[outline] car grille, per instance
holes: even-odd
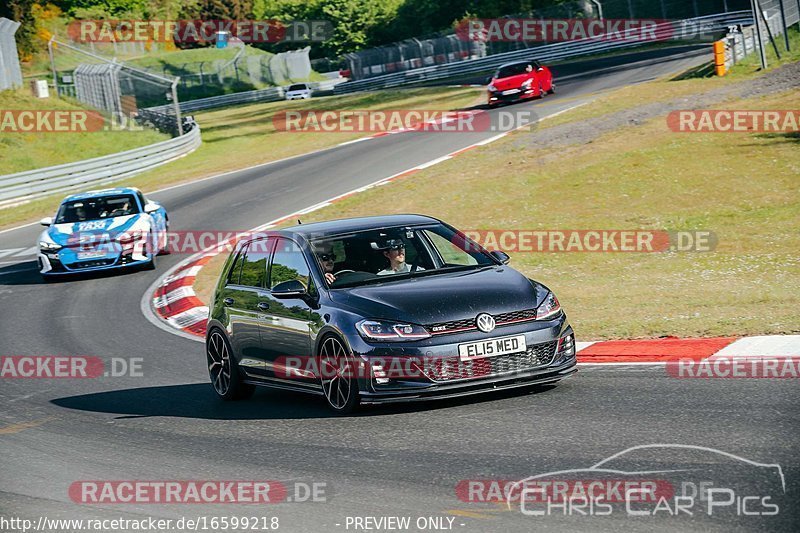
[[[451,357],[427,361],[422,370],[426,377],[435,382],[443,382],[463,379],[487,377],[512,372],[524,371],[551,364],[555,357],[558,341],[554,341],[530,346],[526,351],[512,354],[461,361],[459,357]]]
[[[108,258],[106,259],[92,260],[74,262],[66,266],[73,270],[93,268],[112,265],[116,262],[116,258]]]
[[[426,327],[433,335],[437,335],[477,329],[475,318],[458,320],[432,324]],[[493,315],[497,326],[524,321],[533,320],[536,318],[536,309],[529,309],[525,310],[504,313]]]

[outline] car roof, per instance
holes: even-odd
[[[302,236],[306,238],[317,238],[384,228],[402,226],[411,226],[435,223],[440,223],[440,221],[432,217],[414,214],[401,214],[395,215],[375,216],[343,219],[306,224],[300,224],[279,230],[278,233]]]
[[[61,202],[64,202],[112,195],[127,194],[136,194],[140,192],[139,189],[131,187],[120,187],[116,188],[112,188],[99,190],[93,190],[75,194],[67,197]]]
[[[533,63],[538,63],[538,61],[534,59],[528,59],[530,60],[520,61],[516,61],[503,64],[496,68],[498,69],[498,70],[506,67],[520,65],[527,65]]]

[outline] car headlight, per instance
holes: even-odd
[[[425,339],[431,336],[429,332],[423,327],[418,325],[398,322],[371,320],[364,320],[357,323],[357,329],[361,336],[368,340],[392,342]]]
[[[531,79],[527,79],[522,83],[521,88],[526,90],[530,88],[533,80]]]
[[[536,320],[543,320],[550,319],[561,313],[561,307],[559,302],[555,295],[551,292],[549,292],[542,304],[537,309]]]
[[[43,241],[39,241],[39,246],[42,251],[50,252],[54,252],[59,250],[63,247],[60,245],[55,243]]]
[[[117,241],[124,244],[129,243],[135,240],[142,238],[144,232],[138,231],[133,231],[131,232],[124,232],[120,234],[116,237]]]
[[[487,88],[489,92],[497,92],[497,88],[492,84],[489,84]]]

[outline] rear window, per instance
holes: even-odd
[[[289,91],[297,91],[306,90],[307,88],[308,87],[304,84],[294,84],[289,87]]]

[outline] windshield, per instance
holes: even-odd
[[[341,288],[421,276],[434,275],[440,272],[461,269],[473,269],[497,264],[483,248],[446,226],[440,224],[417,227],[400,227],[366,231],[348,235],[310,241],[321,269],[331,288]]]
[[[495,76],[496,79],[500,79],[518,75],[526,73],[528,65],[533,69],[532,63],[520,63],[518,64],[508,65],[500,68],[497,72]]]
[[[133,195],[126,194],[76,200],[63,203],[60,207],[56,216],[55,224],[81,222],[137,214],[139,210]]]
[[[289,87],[289,91],[297,91],[306,90],[307,88],[305,84],[294,84]]]

